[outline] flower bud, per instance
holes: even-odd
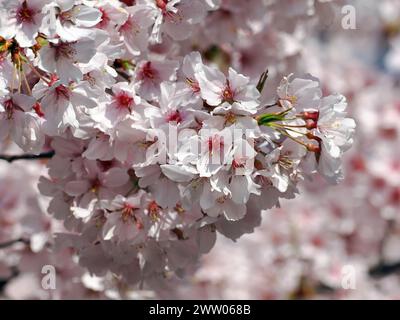
[[[308,144],[307,145],[307,150],[311,152],[318,153],[322,152],[321,151],[321,149],[318,145],[310,143]]]
[[[306,121],[306,127],[309,131],[310,130],[317,128],[317,122],[313,120],[309,119],[307,120]]]
[[[312,120],[316,122],[318,121],[319,117],[319,111],[304,111],[306,112],[302,112],[301,115],[304,120]]]

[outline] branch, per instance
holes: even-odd
[[[262,73],[256,86],[257,90],[261,93],[262,93],[265,83],[268,77],[268,68],[266,71]]]
[[[373,267],[369,269],[369,275],[372,277],[379,278],[393,274],[400,272],[400,262],[396,262],[392,263],[380,263]]]
[[[21,243],[28,244],[29,242],[30,241],[22,238],[20,238],[18,239],[11,240],[3,243],[0,243],[0,249],[3,249],[11,246],[17,243]]]
[[[119,76],[120,76],[124,79],[128,81],[131,81],[131,76],[126,73],[122,71],[116,70]]]
[[[400,272],[400,261],[395,262],[391,263],[386,263],[384,255],[385,248],[389,239],[390,234],[395,226],[394,220],[387,220],[385,228],[384,234],[379,244],[378,250],[379,258],[378,263],[374,266],[369,269],[369,274],[371,277],[378,278],[390,275],[395,273]]]
[[[49,159],[53,157],[55,153],[54,151],[51,151],[43,153],[36,155],[32,154],[12,155],[0,155],[0,160],[4,160],[10,163],[14,162],[12,161],[23,160],[34,160],[45,159]]]

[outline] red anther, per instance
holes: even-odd
[[[309,119],[307,119],[306,122],[306,127],[309,131],[310,130],[317,128],[317,122],[313,120]]]
[[[307,145],[307,150],[311,152],[318,153],[322,152],[321,151],[321,149],[318,145],[310,143],[308,144]]]
[[[175,210],[178,214],[182,214],[185,213],[185,209],[183,207],[180,203],[177,203],[174,209],[175,209]]]
[[[68,88],[63,85],[60,85],[56,87],[55,90],[56,93],[58,98],[62,97],[68,100],[69,98],[70,93]]]
[[[122,219],[125,223],[131,220],[133,220],[138,228],[139,229],[140,229],[138,226],[138,220],[136,216],[135,215],[135,211],[139,209],[135,207],[128,203],[125,203],[121,211],[121,217]]]
[[[51,86],[59,80],[58,76],[55,74],[51,74],[49,84],[47,85]]]
[[[122,210],[123,213],[128,215],[131,216],[135,209],[131,204],[127,203],[125,203]]]
[[[186,81],[187,83],[191,88],[194,93],[196,93],[200,92],[200,87],[198,82],[190,78],[186,78]]]
[[[43,118],[45,115],[41,108],[41,105],[38,101],[33,107],[34,110],[39,117]]]
[[[161,10],[165,10],[166,8],[166,6],[168,2],[168,0],[155,0],[156,2],[157,7],[161,9]]]
[[[157,220],[159,218],[161,210],[161,207],[155,202],[157,201],[151,201],[148,206],[148,213],[150,217],[154,220]]]
[[[123,93],[118,94],[116,98],[118,105],[119,108],[123,108],[130,109],[132,105],[133,101],[133,98],[127,94],[122,92]]]
[[[180,112],[176,110],[177,111],[171,112],[173,113],[168,114],[167,119],[168,122],[173,122],[180,123],[182,122],[182,118]]]
[[[222,97],[224,101],[231,103],[235,102],[234,101],[234,93],[230,86],[229,82],[228,81],[222,93]]]
[[[12,119],[13,117],[15,106],[12,100],[13,99],[9,99],[3,103],[4,107],[5,110],[7,115],[7,119]]]
[[[316,122],[318,121],[319,117],[319,111],[306,111],[302,113],[301,114],[303,119],[306,120],[312,120]]]
[[[245,167],[245,163],[242,161],[238,159],[239,160],[234,159],[232,162],[232,167],[236,169],[239,168],[243,168]]]

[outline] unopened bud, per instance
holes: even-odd
[[[307,119],[306,122],[306,127],[309,131],[310,130],[317,128],[317,122],[313,120],[309,119]]]
[[[321,150],[319,146],[315,144],[309,143],[311,144],[307,144],[307,150],[311,152],[318,153],[320,153]]]
[[[319,142],[323,141],[322,140],[321,138],[315,135],[311,132],[307,132],[306,135],[307,138],[310,139],[315,140]]]
[[[314,120],[312,121],[317,122],[319,118],[319,111],[306,111],[300,114],[304,120]]]

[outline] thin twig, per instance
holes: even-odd
[[[263,109],[266,109],[271,108],[275,106],[279,106],[278,102],[275,102],[275,103],[268,105],[264,106]]]
[[[11,246],[17,243],[23,243],[28,244],[29,242],[28,240],[21,238],[17,239],[16,239],[1,243],[0,244],[0,249],[3,249]]]
[[[378,278],[384,277],[393,274],[400,273],[400,262],[394,262],[392,263],[380,263],[374,266],[369,269],[369,274],[371,277]]]
[[[379,265],[384,265],[385,263],[384,252],[385,254],[385,248],[386,246],[392,231],[395,226],[395,224],[393,220],[390,219],[386,221],[386,223],[384,233],[382,238],[379,244],[378,250],[379,258]]]
[[[266,71],[262,73],[256,86],[257,89],[261,94],[264,88],[265,83],[268,77],[268,68]]]
[[[131,76],[122,71],[116,70],[119,76],[120,76],[124,79],[128,81],[132,80],[131,79]]]
[[[32,160],[49,159],[53,157],[55,153],[53,152],[55,151],[51,151],[43,153],[37,155],[31,154],[11,155],[0,155],[0,160],[4,160],[10,163],[14,162],[12,161],[23,160]]]
[[[386,223],[384,234],[379,244],[378,251],[379,259],[377,264],[373,266],[369,269],[369,275],[372,277],[378,278],[400,272],[400,261],[390,263],[385,261],[385,248],[389,239],[391,233],[395,225],[393,220],[387,220]]]

